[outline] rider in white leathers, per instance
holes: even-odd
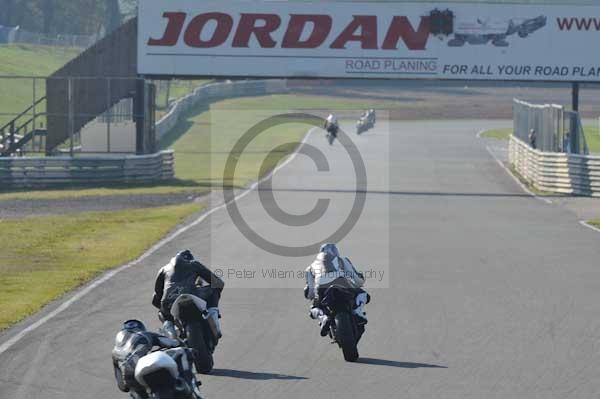
[[[327,132],[331,133],[332,135],[336,136],[339,128],[339,125],[338,120],[336,116],[332,114],[330,114],[327,118],[324,126]]]
[[[367,321],[366,313],[364,308],[370,299],[369,295],[362,288],[365,282],[363,275],[356,270],[348,258],[342,258],[335,244],[328,243],[321,246],[320,251],[313,263],[306,270],[306,277],[305,298],[313,300],[313,304],[310,314],[312,319],[318,319],[321,327],[321,336],[327,335],[329,324],[329,319],[320,306],[320,302],[326,289],[333,285],[344,287],[355,293],[355,302],[354,313],[365,325]]]

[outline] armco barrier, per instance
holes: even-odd
[[[511,136],[509,144],[509,161],[519,174],[538,190],[567,194],[590,196],[600,196],[600,156],[595,156],[544,152],[536,150],[518,138]]]
[[[68,157],[20,157],[0,158],[0,187],[37,187],[61,184],[129,183],[157,182],[157,181],[174,178],[174,160],[173,151],[164,151],[149,155],[101,156],[72,158]]]
[[[154,182],[174,177],[174,156],[172,151],[165,151],[151,155],[139,155],[80,157],[44,157],[34,158],[20,157],[0,158],[0,187],[39,187],[60,184],[130,183],[137,182]],[[158,141],[177,125],[180,117],[188,110],[200,104],[213,102],[223,98],[281,93],[287,92],[286,80],[246,80],[248,81],[222,82],[212,83],[199,87],[189,94],[176,101],[167,115],[156,123],[156,137]]]
[[[213,83],[201,86],[197,88],[191,93],[176,101],[169,112],[160,120],[156,124],[156,137],[158,141],[176,126],[181,116],[188,110],[201,104],[207,104],[220,99],[245,96],[254,96],[287,92],[287,85],[285,80],[250,80],[246,81],[224,82]]]

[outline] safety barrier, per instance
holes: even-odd
[[[41,187],[62,184],[132,183],[154,182],[174,178],[174,158],[173,151],[163,151],[158,153],[149,155],[95,156],[77,157],[14,157],[0,158],[0,187]]]
[[[509,162],[522,177],[535,188],[539,190],[558,193],[587,196],[600,196],[600,156],[579,155],[575,154],[544,152],[537,150],[518,138],[511,136],[509,144]]]
[[[202,104],[208,104],[217,100],[226,98],[246,96],[254,96],[287,92],[287,87],[286,80],[249,80],[245,81],[225,82],[218,82],[205,85],[198,87],[191,93],[174,102],[170,111],[156,123],[156,137],[158,141],[176,126],[180,118],[184,113],[193,108]]]
[[[123,155],[60,157],[0,157],[0,187],[36,187],[63,184],[130,183],[137,182],[153,182],[174,178],[174,156],[172,151],[164,151],[153,155]],[[261,95],[287,92],[286,80],[247,80],[231,82],[217,82],[198,87],[191,93],[176,101],[166,115],[155,124],[156,139],[159,140],[175,127],[183,115],[192,108],[202,104],[207,104],[223,98]]]

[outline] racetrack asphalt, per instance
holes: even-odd
[[[302,294],[303,281],[296,276],[311,262],[311,256],[287,257],[266,252],[243,237],[225,210],[220,210],[144,260],[107,281],[0,354],[0,399],[125,398],[116,388],[110,358],[113,339],[123,320],[136,317],[155,329],[159,324],[150,302],[156,271],[179,249],[190,248],[198,258],[223,271],[226,285],[221,304],[224,336],[216,352],[213,375],[201,376],[205,398],[394,398],[593,398],[600,394],[600,234],[580,225],[575,214],[527,195],[486,150],[486,142],[475,137],[478,130],[499,125],[492,121],[381,122],[376,128],[360,136],[349,133],[367,168],[366,204],[353,230],[338,245],[360,269],[383,272],[382,282],[373,277],[366,285],[373,298],[367,309],[370,323],[358,349],[362,358],[356,363],[344,363],[340,349],[319,336],[316,323],[308,318],[308,304]],[[273,193],[282,210],[297,214],[308,212],[320,197],[331,199],[326,214],[309,228],[283,226],[266,214],[256,190],[236,202],[254,231],[286,245],[303,245],[323,239],[345,220],[356,195],[356,183],[348,154],[338,141],[330,148],[319,130],[306,141],[326,155],[331,172],[317,172],[313,160],[299,154],[273,177]],[[36,317],[1,335],[4,342]],[[272,269],[287,273],[281,278],[267,276]]]

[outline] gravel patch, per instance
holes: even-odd
[[[26,199],[4,200],[0,200],[0,218],[17,218],[31,216],[40,216],[83,213],[81,212],[113,211],[127,209],[157,207],[181,204],[196,201],[205,196],[194,192],[179,192],[181,193],[102,196],[56,199]]]

